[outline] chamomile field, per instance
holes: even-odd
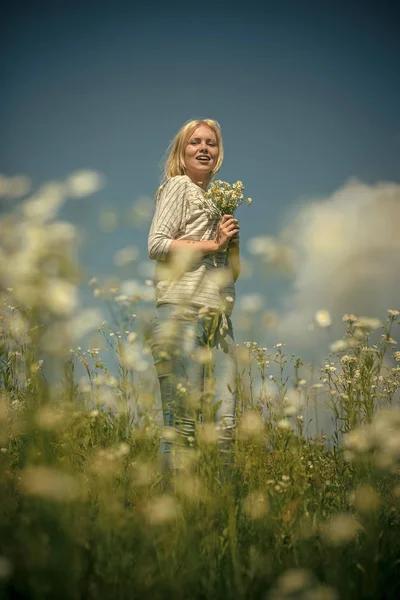
[[[155,396],[156,384],[148,341],[148,321],[140,306],[147,286],[128,292],[117,284],[104,288],[91,281],[95,297],[102,297],[110,306],[110,317],[106,323],[95,310],[79,308],[77,292],[83,273],[76,257],[76,231],[72,225],[56,219],[66,191],[53,183],[44,186],[1,219],[0,274],[0,588],[2,599],[68,600],[137,599],[302,599],[306,600],[393,599],[400,598],[400,407],[399,311],[390,306],[385,315],[341,315],[344,335],[331,346],[329,358],[312,370],[283,341],[268,349],[251,340],[238,345],[237,416],[231,466],[223,468],[213,418],[213,367],[207,363],[207,351],[200,358],[207,367],[207,382],[200,395],[204,415],[196,425],[196,436],[175,447],[176,471],[167,475],[160,471],[158,451],[161,435],[174,439],[176,431],[163,429]],[[96,177],[82,173],[68,179],[69,194],[82,195],[96,190]],[[329,430],[314,427],[322,407]],[[84,346],[92,334],[99,343]]]

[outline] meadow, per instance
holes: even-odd
[[[303,362],[281,343],[267,349],[252,341],[237,346],[239,364],[237,422],[231,466],[223,469],[212,419],[212,368],[202,398],[205,418],[197,424],[196,435],[185,447],[176,446],[177,472],[167,478],[160,472],[158,458],[160,435],[175,436],[161,426],[155,407],[154,389],[137,377],[150,370],[151,360],[146,335],[146,319],[140,315],[141,288],[128,294],[117,285],[107,290],[114,321],[99,323],[97,312],[79,308],[76,290],[82,276],[76,255],[76,232],[71,224],[57,221],[57,211],[67,195],[84,195],[97,186],[92,174],[78,174],[62,186],[46,184],[1,220],[0,275],[0,598],[59,599],[256,599],[396,599],[400,597],[400,410],[399,406],[400,356],[396,342],[400,312],[390,307],[382,322],[375,317],[343,316],[343,337],[332,346],[329,359],[308,377]],[[310,433],[310,420],[316,421],[321,401],[330,416],[331,431]],[[93,330],[105,343],[83,349],[77,343]],[[107,294],[93,283],[95,297]]]

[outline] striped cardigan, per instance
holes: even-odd
[[[169,250],[174,239],[201,241],[214,239],[218,220],[209,216],[203,207],[205,192],[186,175],[171,177],[162,187],[158,195],[155,212],[151,225],[148,238],[148,257],[156,261],[154,280],[157,306],[167,303],[202,308],[206,308],[230,315],[233,309],[235,300],[235,287],[231,264],[225,265],[227,255],[223,252],[202,256],[186,270],[178,276],[170,277],[165,267]]]

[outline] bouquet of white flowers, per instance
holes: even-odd
[[[224,214],[229,214],[233,215],[236,210],[243,202],[249,205],[252,203],[252,199],[248,198],[244,199],[243,193],[244,187],[241,181],[238,181],[232,185],[221,180],[217,180],[211,184],[209,190],[204,195],[211,212],[212,216],[221,219]]]
[[[241,181],[238,181],[232,185],[221,180],[217,180],[211,184],[209,190],[204,195],[205,201],[204,208],[210,216],[220,220],[224,214],[228,214],[233,215],[239,206],[243,203],[249,205],[253,202],[251,198],[246,198],[245,200],[243,193],[244,187]],[[214,255],[214,265],[217,266],[216,261]],[[229,247],[224,251],[227,252]]]

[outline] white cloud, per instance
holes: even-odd
[[[329,312],[332,317],[330,332],[333,341],[344,333],[342,318],[345,313],[352,313],[361,316],[383,318],[388,308],[399,308],[400,286],[400,185],[395,183],[380,183],[368,185],[352,179],[329,197],[307,203],[289,218],[288,224],[279,237],[290,249],[295,273],[291,290],[284,300],[276,334],[287,343],[301,348],[313,346],[317,342],[311,327],[315,314],[322,309]],[[327,333],[315,331],[315,336]]]

